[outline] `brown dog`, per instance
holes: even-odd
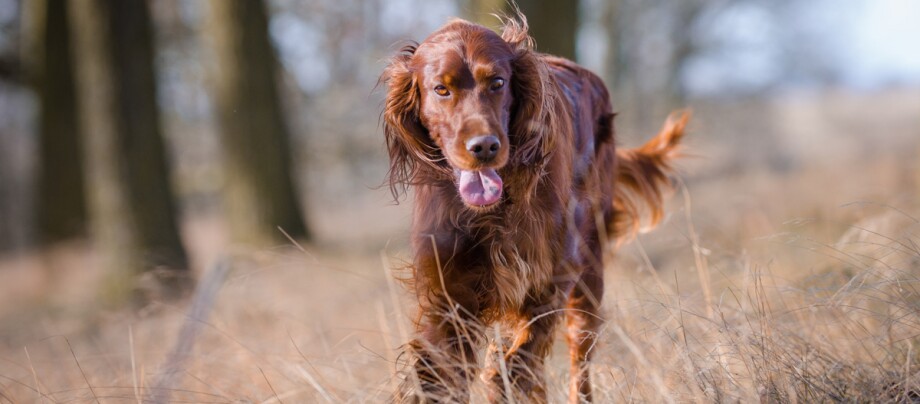
[[[555,327],[564,317],[571,356],[570,402],[592,398],[587,365],[602,320],[598,312],[603,290],[602,240],[621,238],[638,228],[640,210],[649,210],[654,223],[660,218],[669,165],[689,117],[685,114],[670,120],[658,136],[639,149],[617,151],[614,140],[613,113],[607,89],[600,78],[569,60],[534,52],[524,17],[506,22],[501,36],[486,28],[463,20],[453,20],[416,46],[408,46],[392,58],[381,78],[388,86],[384,116],[385,135],[391,162],[389,181],[395,196],[414,186],[415,208],[412,236],[413,251],[412,282],[420,307],[416,338],[409,345],[413,355],[412,370],[396,396],[399,401],[469,401],[468,386],[477,371],[476,351],[485,337],[495,335],[489,324],[503,323],[512,335],[495,343],[495,363],[485,375],[495,401],[510,398],[545,401],[542,364],[551,347]]]

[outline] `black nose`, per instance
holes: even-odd
[[[484,135],[469,139],[465,144],[468,151],[477,159],[482,162],[487,162],[493,159],[497,155],[500,148],[500,143],[498,138],[493,135]]]

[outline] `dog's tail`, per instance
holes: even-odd
[[[688,111],[679,111],[671,114],[657,136],[638,148],[617,150],[617,169],[614,208],[615,212],[611,229],[618,240],[629,239],[624,235],[633,235],[657,225],[663,217],[664,202],[663,193],[671,187],[670,176],[673,172],[672,161],[679,156],[679,145],[691,115]],[[648,220],[646,227],[642,226],[643,213],[647,214]]]

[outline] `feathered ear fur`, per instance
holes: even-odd
[[[544,176],[544,169],[554,148],[554,139],[553,132],[564,133],[567,121],[556,116],[556,111],[562,111],[565,107],[559,100],[559,92],[551,78],[547,66],[540,55],[533,50],[534,43],[528,32],[528,24],[525,16],[515,8],[513,16],[504,18],[502,37],[513,49],[511,88],[514,99],[512,106],[509,133],[512,150],[511,159],[516,162],[515,167],[522,171],[520,183],[508,184],[510,193],[516,194],[526,204],[534,194],[537,185]]]
[[[430,156],[435,150],[427,131],[421,123],[419,117],[420,95],[415,76],[411,71],[410,64],[418,45],[409,45],[402,48],[390,61],[380,79],[388,88],[383,115],[384,121],[384,130],[390,161],[388,181],[395,200],[415,181],[421,167],[435,160]]]
[[[529,35],[526,17],[518,11],[515,16],[505,18],[501,37],[511,46],[515,54],[511,63],[512,67],[511,86],[514,100],[509,131],[516,160],[524,164],[540,163],[546,150],[550,149],[543,144],[551,136],[544,136],[547,120],[546,112],[551,110],[552,92],[546,88],[548,71],[533,49],[533,40]]]

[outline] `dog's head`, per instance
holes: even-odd
[[[406,47],[391,60],[382,77],[388,88],[384,118],[385,133],[391,160],[390,182],[392,188],[424,182],[431,172],[438,172],[453,179],[460,197],[467,207],[477,210],[486,210],[500,204],[504,185],[500,172],[506,165],[519,163],[533,157],[535,145],[539,141],[531,128],[533,117],[541,109],[542,85],[538,64],[526,32],[526,24],[508,23],[501,37],[487,28],[462,20],[453,20],[416,46]]]

